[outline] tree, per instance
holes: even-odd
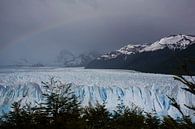
[[[82,124],[80,121],[80,104],[76,97],[71,90],[71,85],[66,84],[62,84],[61,82],[53,80],[55,79],[51,77],[50,82],[41,82],[43,83],[43,87],[45,87],[45,93],[43,94],[44,100],[44,102],[40,103],[33,107],[32,108],[30,104],[23,106],[21,106],[20,100],[19,102],[15,102],[12,107],[13,111],[11,111],[2,118],[0,122],[0,128],[4,128],[7,129],[11,128],[18,129],[26,128],[31,129],[66,129],[66,128],[71,129],[75,129],[78,127],[80,128]]]
[[[131,108],[124,106],[123,103],[122,103],[117,106],[117,111],[115,112],[114,119],[114,124],[113,126],[117,129],[137,129],[144,128],[145,115],[144,117],[143,112],[143,110],[136,106],[132,104]]]
[[[110,125],[111,119],[111,113],[106,109],[105,105],[101,105],[97,103],[98,104],[94,107],[88,107],[84,108],[83,115],[83,119],[85,120],[86,124],[86,129],[111,129],[111,123]]]
[[[193,95],[195,95],[195,81],[193,77],[193,74],[195,73],[191,73],[188,67],[187,62],[191,61],[189,62],[193,64],[195,63],[194,60],[188,60],[190,59],[183,61],[182,66],[181,64],[182,68],[182,69],[188,76],[179,75],[175,75],[174,78],[176,80],[182,83],[186,87],[182,87],[182,89],[189,93]],[[181,113],[183,121],[181,122],[183,126],[181,127],[184,128],[193,129],[195,128],[195,124],[192,121],[190,117],[183,113],[183,112],[180,105],[179,105],[175,99],[176,98],[169,97],[168,95],[168,97],[171,101],[171,105],[174,107]],[[193,115],[195,115],[195,105],[188,105],[184,104],[184,106],[193,112]],[[172,120],[169,116],[169,120],[170,120],[174,121]]]

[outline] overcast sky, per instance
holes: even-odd
[[[4,63],[8,60],[15,60],[25,58],[32,60],[42,60],[47,61],[55,58],[61,49],[67,49],[75,53],[79,53],[85,51],[95,50],[106,51],[117,49],[126,44],[136,44],[153,42],[165,36],[173,34],[195,34],[195,0],[0,0],[0,64]]]

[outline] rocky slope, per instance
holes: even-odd
[[[156,42],[151,44],[141,45],[128,45],[118,50],[104,54],[91,62],[87,65],[86,64],[86,68],[108,69],[128,69],[135,70],[143,72],[159,73],[176,74],[183,74],[186,72],[181,68],[187,60],[192,60],[195,56],[195,37],[193,36],[181,35],[174,35],[167,37],[163,38]],[[193,73],[194,75],[195,71],[195,67],[192,65],[188,65],[188,67]]]

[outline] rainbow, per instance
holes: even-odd
[[[0,50],[3,49],[8,48],[13,45],[18,44],[27,40],[33,37],[35,37],[35,36],[45,32],[49,31],[53,29],[60,28],[58,27],[65,26],[67,24],[71,23],[71,21],[66,22],[68,21],[67,20],[65,21],[64,19],[64,21],[52,23],[48,25],[42,27],[38,29],[35,29],[25,34],[20,36],[20,37],[14,39],[4,45],[3,44],[0,48]]]

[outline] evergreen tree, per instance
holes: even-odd
[[[118,105],[117,110],[115,113],[114,120],[114,124],[113,126],[117,129],[139,129],[144,128],[144,124],[145,116],[143,114],[143,110],[142,110],[136,106],[132,104],[132,108],[126,107],[122,104],[123,105]]]
[[[86,123],[86,127],[84,128],[89,129],[111,129],[112,124],[111,126],[110,122],[111,124],[111,113],[106,109],[105,105],[102,105],[98,104],[94,107],[88,107],[84,108],[83,116],[83,120],[84,119]]]

